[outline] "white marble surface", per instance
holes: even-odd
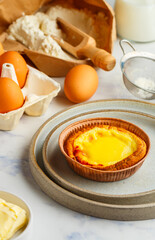
[[[52,200],[42,192],[34,180],[31,174],[28,162],[28,156],[30,143],[33,135],[44,121],[60,110],[72,105],[65,97],[63,91],[63,78],[55,78],[55,80],[61,83],[62,89],[58,97],[55,98],[50,105],[46,113],[40,117],[31,117],[24,114],[15,130],[11,131],[0,131],[0,190],[7,191],[22,197],[31,207],[33,214],[33,218],[32,235],[30,236],[30,240],[34,239],[41,240],[45,239],[48,240],[54,239],[59,240],[108,240],[112,239],[119,240],[139,239],[144,240],[148,239],[153,240],[155,235],[155,220],[126,222],[105,220],[83,215],[65,208]],[[98,70],[99,82],[99,86],[95,94],[90,100],[118,98],[130,98],[135,99],[126,89],[123,83],[119,64],[122,53],[118,41],[115,42],[113,54],[116,58],[117,62],[116,67],[110,72],[105,72],[101,70]],[[155,42],[152,43],[142,44],[135,43],[134,45],[137,50],[147,51],[155,53]]]

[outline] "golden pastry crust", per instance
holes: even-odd
[[[95,127],[95,126],[87,126],[79,130],[72,133],[66,141],[64,146],[65,150],[69,157],[88,167],[101,170],[113,171],[127,168],[132,166],[137,163],[146,155],[147,147],[145,141],[143,140],[135,134],[123,128],[111,126],[109,125],[103,125],[101,124],[96,127],[104,128],[109,129],[115,129],[120,132],[126,133],[132,137],[136,143],[137,145],[137,149],[132,154],[120,161],[112,165],[106,166],[105,166],[101,164],[95,165],[91,164],[85,159],[84,154],[81,149],[77,148],[79,147],[74,147],[74,140],[82,134]]]

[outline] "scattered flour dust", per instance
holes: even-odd
[[[143,98],[148,98],[153,96],[153,94],[151,92],[155,92],[155,83],[152,79],[141,77],[140,77],[135,80],[135,84],[141,88],[143,88],[138,90],[138,94]],[[150,91],[150,93],[145,91],[143,90],[146,90]]]
[[[8,31],[7,29],[9,39],[17,40],[23,44],[31,50],[38,51],[45,53],[49,55],[63,59],[70,60],[74,58],[62,50],[55,40],[50,35],[54,35],[62,39],[63,39],[63,33],[58,27],[56,20],[57,17],[60,17],[71,23],[79,28],[89,34],[93,31],[93,19],[90,14],[85,12],[81,10],[64,8],[60,6],[50,7],[46,13],[40,12],[33,15],[26,15],[19,18],[9,26]]]

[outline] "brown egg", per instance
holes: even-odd
[[[16,74],[17,78],[20,88],[22,88],[25,84],[28,71],[28,68],[26,62],[22,56],[17,52],[13,51],[8,51],[4,53],[0,56],[0,74],[2,70],[2,65],[5,63],[9,63],[13,64]]]
[[[88,65],[82,64],[84,65],[78,65],[74,67],[70,70],[66,76],[64,84],[64,91],[67,98],[71,101],[75,103],[79,103],[87,100],[96,92],[98,85],[98,76],[96,70],[92,67]]]
[[[1,77],[0,80],[0,113],[6,113],[10,111],[15,110],[19,108],[23,105],[24,101],[24,98],[21,90],[18,84],[13,81],[13,80],[9,78]]]
[[[4,52],[4,49],[2,43],[0,41],[0,54],[1,56]]]

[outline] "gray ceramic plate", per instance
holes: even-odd
[[[145,198],[146,193],[155,189],[155,165],[154,163],[155,149],[151,147],[150,151],[148,155],[140,169],[132,176],[127,179],[115,182],[98,182],[84,178],[75,173],[69,166],[65,158],[61,152],[58,143],[58,139],[61,132],[67,126],[72,123],[79,120],[92,117],[105,117],[120,118],[128,121],[133,123],[137,125],[141,128],[149,135],[152,146],[155,146],[155,118],[139,113],[129,112],[125,110],[118,110],[104,111],[99,111],[82,114],[75,118],[69,119],[54,127],[47,137],[44,143],[43,148],[43,161],[46,169],[50,176],[54,179],[56,183],[60,185],[64,188],[74,193],[86,198],[93,199],[97,201],[105,202],[107,197],[112,203],[122,204],[130,204],[134,202],[135,196],[141,198]],[[147,200],[141,199],[142,202]]]
[[[74,106],[56,114],[44,123],[36,133],[32,140],[30,151],[30,167],[33,175],[36,181],[43,191],[53,199],[63,205],[73,210],[86,214],[98,217],[110,219],[125,220],[132,220],[149,219],[155,217],[155,205],[154,201],[152,201],[155,195],[154,190],[147,192],[140,197],[141,194],[123,195],[113,196],[111,201],[111,195],[105,197],[105,202],[99,202],[94,199],[92,200],[77,195],[65,189],[57,184],[49,177],[44,168],[42,156],[42,150],[43,144],[46,138],[50,131],[63,121],[69,120],[67,118],[75,117],[80,114],[87,113],[89,116],[89,112],[107,110],[115,109],[134,111],[152,115],[151,120],[152,118],[152,122],[154,118],[154,113],[155,105],[143,102],[130,100],[116,100],[106,101],[98,101],[81,104]],[[118,205],[119,200],[120,200],[120,204]]]

